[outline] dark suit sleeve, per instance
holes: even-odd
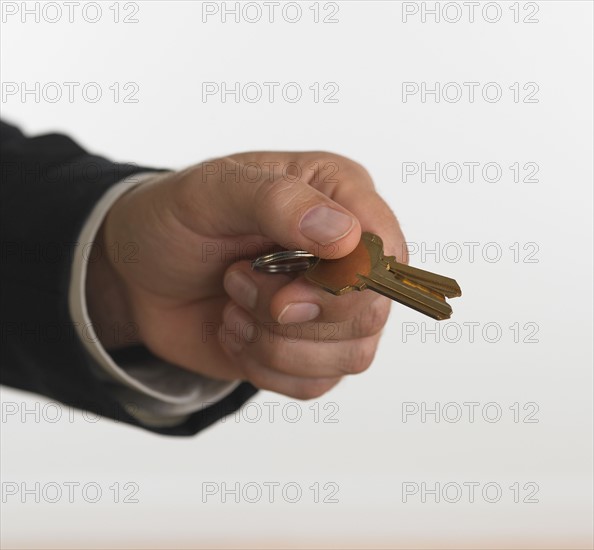
[[[84,223],[96,203],[109,188],[124,178],[153,169],[127,164],[118,164],[88,153],[68,137],[59,133],[27,138],[15,127],[1,122],[0,132],[1,266],[0,312],[1,384],[43,395],[66,404],[166,435],[192,435],[237,409],[257,391],[250,384],[242,384],[229,395],[214,405],[192,414],[182,423],[174,427],[154,428],[142,425],[132,416],[127,413],[114,396],[114,383],[107,382],[95,374],[96,366],[80,341],[69,312],[68,297],[73,253],[79,244],[77,240]],[[148,352],[143,348],[124,350],[139,356]]]

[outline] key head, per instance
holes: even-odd
[[[354,290],[362,290],[366,288],[366,284],[360,280],[359,275],[369,275],[383,257],[383,244],[381,238],[372,233],[364,232],[358,245],[352,252],[343,258],[331,260],[320,259],[306,271],[305,278],[309,281],[336,295],[341,295]]]

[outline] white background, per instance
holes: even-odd
[[[538,1],[537,23],[514,22],[513,2],[494,3],[503,13],[499,22],[486,22],[479,7],[473,24],[464,5],[460,22],[421,20],[420,12],[404,22],[402,2],[342,1],[334,23],[313,23],[312,2],[301,2],[302,18],[291,25],[278,11],[274,22],[221,21],[220,14],[202,22],[202,2],[140,1],[135,23],[114,23],[113,2],[101,2],[103,18],[92,25],[76,10],[73,24],[64,15],[56,24],[8,15],[2,26],[2,83],[98,82],[105,96],[95,104],[76,96],[74,102],[3,96],[2,116],[31,133],[62,131],[109,159],[177,169],[211,157],[247,150],[328,150],[352,157],[368,167],[380,191],[400,217],[408,242],[434,244],[459,243],[464,253],[458,262],[414,253],[410,263],[457,278],[465,295],[453,301],[454,315],[446,338],[420,334],[421,323],[431,330],[437,323],[396,304],[373,366],[318,401],[322,417],[315,423],[312,403],[300,403],[302,418],[293,424],[280,414],[287,399],[268,393],[258,394],[256,403],[279,402],[273,422],[230,418],[193,438],[167,438],[109,421],[89,422],[77,414],[54,424],[45,419],[6,417],[2,424],[2,481],[99,483],[105,493],[96,505],[77,495],[74,503],[26,502],[8,496],[2,506],[2,546],[7,548],[382,547],[396,548],[590,548],[592,536],[592,3]],[[304,91],[301,101],[222,102],[220,96],[202,100],[202,84],[206,82],[298,82]],[[500,181],[451,182],[401,178],[402,162],[495,162],[503,168]],[[204,483],[298,483],[304,492],[299,503],[286,502],[278,489],[274,502],[221,501],[220,494],[203,501]],[[403,503],[402,483],[469,483],[497,483],[504,491],[498,503],[486,503],[478,490],[475,501],[443,502],[416,494]],[[403,402],[480,403],[475,422],[422,420],[418,414],[403,422]],[[403,103],[402,82],[480,82],[474,102],[415,97]],[[108,88],[115,83],[137,82],[139,103],[115,102]],[[339,103],[314,102],[309,85],[337,82]],[[112,483],[138,483],[137,503],[113,503]],[[315,503],[310,485],[338,483],[337,503]],[[511,484],[537,483],[536,503],[514,503]],[[537,182],[514,183],[510,165],[538,164]],[[536,423],[514,422],[512,403],[537,403]],[[44,400],[5,388],[2,400],[34,407]],[[481,98],[482,85],[496,81],[504,91],[501,100],[491,103]],[[480,411],[488,401],[500,405],[503,416],[498,422],[485,422]],[[490,344],[480,332],[487,322],[501,327],[501,340]],[[502,259],[490,263],[481,255],[485,243],[499,245]],[[538,83],[537,103],[524,103],[523,84]],[[524,344],[526,322],[537,324],[536,342]],[[520,20],[530,16],[534,3],[519,2]],[[474,342],[469,342],[467,323],[480,323]],[[472,262],[464,242],[480,242]],[[336,402],[336,423],[321,422]],[[520,102],[515,102],[509,86],[520,82]],[[520,261],[515,262],[512,246],[519,246]],[[404,341],[403,330],[420,329]],[[322,18],[332,7],[320,2]],[[520,326],[518,344],[510,326]],[[452,343],[457,329],[463,329],[461,340]]]

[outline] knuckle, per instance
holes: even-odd
[[[343,156],[336,153],[324,150],[317,150],[306,153],[304,160],[318,162],[334,162],[338,163],[351,162],[351,159]]]
[[[338,155],[333,155],[332,158],[329,162],[334,162],[338,164],[340,168],[349,176],[353,176],[356,181],[364,181],[367,183],[372,183],[372,178],[367,168],[357,161],[350,158]]]
[[[359,315],[353,319],[352,331],[355,338],[362,338],[378,334],[382,330],[386,323],[389,316],[391,303],[389,299],[381,297],[376,299]]]
[[[354,160],[349,157],[344,156],[337,153],[332,152],[328,151],[320,151],[316,153],[319,157],[319,160],[324,161],[331,162],[335,162],[347,168],[366,170],[361,164]]]
[[[361,178],[363,178],[369,182],[372,182],[372,178],[367,168],[358,162],[353,160],[350,160],[349,166],[351,170],[355,173]]]
[[[365,340],[363,341],[357,341],[352,344],[347,355],[341,363],[341,371],[345,374],[353,375],[361,373],[368,369],[372,362],[375,355],[376,345],[376,340]]]
[[[291,185],[290,183],[281,179],[267,179],[258,184],[255,191],[255,204],[268,208],[287,201],[291,194],[289,193]]]
[[[321,169],[335,167],[337,171],[335,177],[343,176],[352,177],[355,181],[362,182],[373,186],[373,182],[370,174],[366,168],[360,163],[348,157],[335,153],[327,151],[316,151],[309,154],[311,158]]]
[[[271,181],[266,181],[259,184],[256,189],[253,202],[256,206],[258,219],[265,219],[270,217],[270,212],[282,212],[284,217],[289,219],[295,216],[301,217],[306,211],[315,206],[319,206],[319,200],[316,196],[312,196],[302,182],[296,181],[289,181],[282,178]]]
[[[268,180],[260,183],[255,189],[252,202],[255,206],[255,217],[259,224],[259,232],[264,235],[267,234],[266,228],[263,220],[269,220],[271,212],[284,212],[288,217],[292,216],[296,207],[295,202],[296,193],[291,182],[276,179],[272,181]],[[287,247],[289,243],[279,243]]]

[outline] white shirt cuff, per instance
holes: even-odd
[[[107,380],[120,382],[115,391],[116,397],[128,412],[142,423],[154,427],[174,426],[186,420],[189,415],[221,400],[233,391],[241,383],[215,380],[183,369],[154,356],[152,360],[143,364],[116,364],[97,338],[88,313],[85,292],[88,257],[88,244],[93,241],[108,211],[118,198],[135,186],[159,175],[154,173],[139,173],[127,178],[110,188],[95,206],[82,229],[73,259],[69,289],[69,311],[75,326],[84,327],[84,331],[77,331],[80,340],[99,366],[97,374]]]

